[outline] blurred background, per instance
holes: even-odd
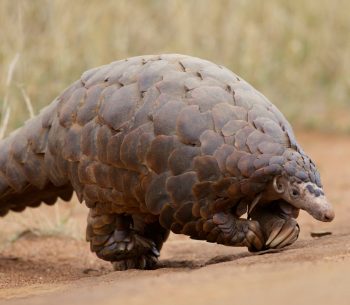
[[[348,293],[349,271],[350,193],[350,171],[348,167],[350,151],[350,0],[340,0],[117,0],[0,0],[0,139],[16,128],[50,102],[86,70],[112,61],[143,54],[181,53],[203,58],[228,67],[264,94],[281,110],[297,131],[298,140],[318,165],[328,197],[336,209],[336,220],[331,226],[314,221],[304,212],[299,218],[302,231],[296,248],[279,256],[256,256],[243,260],[245,250],[191,241],[180,235],[172,235],[163,252],[162,259],[169,260],[168,267],[141,276],[148,284],[143,286],[135,278],[140,273],[115,274],[115,283],[119,285],[121,279],[130,278],[129,286],[113,287],[108,304],[115,304],[115,294],[121,303],[125,303],[119,293],[125,287],[128,300],[131,295],[148,296],[154,304],[154,287],[157,287],[157,298],[163,301],[176,301],[176,296],[189,289],[196,297],[185,293],[186,299],[202,304],[217,303],[210,298],[201,302],[209,294],[215,296],[227,292],[228,304],[232,303],[232,293],[242,299],[269,299],[269,304],[295,303],[296,298],[310,298],[302,304],[328,304]],[[44,205],[38,209],[27,209],[22,213],[12,213],[0,220],[0,295],[22,297],[35,294],[29,284],[44,284],[42,294],[52,290],[44,285],[62,282],[74,290],[78,285],[76,280],[88,276],[99,276],[111,271],[111,266],[90,253],[88,243],[84,242],[87,208],[75,198],[70,203],[60,202],[52,207]],[[102,297],[104,291],[98,283],[107,283],[100,277],[101,282],[94,278],[88,289],[82,281],[83,290],[73,302],[85,297],[84,305],[90,304],[90,291],[100,291]],[[329,232],[335,233],[328,239],[313,242],[310,232]],[[204,261],[211,265],[228,253],[227,264],[214,264],[195,273],[192,266],[203,266]],[[169,277],[158,277],[164,283],[155,282],[154,274],[165,275],[169,272]],[[223,277],[231,267],[232,278]],[[330,262],[337,264],[337,270],[329,267]],[[214,286],[204,286],[206,278]],[[49,294],[48,304],[56,304]],[[182,276],[176,281],[175,275],[170,269]],[[306,261],[312,261],[311,267],[305,268]],[[273,302],[279,295],[283,296],[279,302]],[[188,282],[187,274],[195,276]],[[114,281],[107,277],[108,285]],[[178,288],[187,285],[186,290]],[[95,304],[102,304],[100,298]]]
[[[248,81],[278,106],[298,131],[298,136],[311,129],[316,130],[319,134],[330,133],[350,133],[350,79],[348,70],[350,66],[350,2],[345,0],[293,1],[270,0],[266,1],[252,0],[90,0],[0,0],[0,138],[16,128],[50,102],[71,83],[80,77],[85,70],[120,59],[143,54],[182,53],[204,58],[227,67]],[[45,206],[38,209],[28,209],[23,213],[12,213],[9,217],[1,218],[0,249],[4,241],[13,241],[27,231],[40,235],[65,235],[84,239],[86,208],[81,205],[60,203],[53,208]]]
[[[204,58],[227,67],[248,81],[278,106],[295,127],[318,129],[324,132],[350,132],[350,79],[348,70],[350,66],[350,2],[345,0],[294,1],[212,0],[118,0],[74,0],[0,0],[0,103],[2,127],[7,121],[7,133],[22,124],[30,115],[49,103],[67,86],[76,79],[87,69],[127,57],[144,54],[182,53]],[[33,106],[33,111],[28,105],[29,100]]]

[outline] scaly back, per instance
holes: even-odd
[[[232,185],[228,194],[232,199],[244,196],[252,196],[263,189],[266,181],[280,171],[296,174],[294,163],[304,155],[295,141],[290,125],[275,106],[243,80],[225,68],[201,59],[175,54],[165,55],[136,57],[116,62],[85,72],[80,79],[67,89],[35,118],[29,121],[21,128],[0,142],[0,212],[3,216],[9,209],[19,211],[28,206],[37,206],[42,202],[53,204],[58,197],[69,200],[74,188],[80,200],[85,200],[91,205],[101,202],[109,202],[121,205],[118,211],[138,210],[159,214],[166,204],[172,206],[172,214],[195,195],[197,201],[210,190],[218,196],[228,189],[228,180]],[[306,169],[307,178],[316,181],[319,177],[309,177]],[[232,177],[238,182],[232,184]]]

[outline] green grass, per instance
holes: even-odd
[[[350,2],[345,0],[293,1],[272,0],[268,1],[230,0],[163,0],[136,1],[128,0],[74,0],[0,0],[0,105],[7,93],[11,112],[8,131],[19,126],[29,117],[22,90],[32,101],[35,112],[47,104],[86,69],[118,59],[135,55],[171,52],[183,53],[205,58],[226,66],[251,83],[281,109],[294,125],[334,131],[348,131],[350,127],[350,79],[348,70],[350,66]],[[17,52],[20,54],[10,87],[6,86],[7,71]]]

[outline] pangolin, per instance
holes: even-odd
[[[87,71],[35,117],[0,142],[0,213],[3,217],[9,210],[20,212],[26,208],[39,206],[43,202],[52,206],[58,198],[68,201],[75,191],[80,202],[84,202],[89,209],[86,237],[98,257],[111,262],[117,271],[131,268],[148,269],[155,267],[162,246],[170,231],[187,235],[194,239],[204,240],[230,246],[246,246],[251,251],[281,248],[292,243],[298,238],[299,228],[296,219],[301,208],[320,221],[332,221],[334,213],[324,194],[319,174],[313,162],[297,143],[290,124],[281,113],[269,100],[241,78],[224,67],[198,58],[175,54],[134,57],[118,61]]]

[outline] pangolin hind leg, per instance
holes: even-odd
[[[113,262],[114,270],[124,270],[133,268],[140,269],[153,269],[156,267],[162,246],[168,237],[170,231],[165,229],[159,224],[158,220],[150,222],[146,221],[143,215],[137,214],[132,216],[132,228],[130,234],[134,246],[131,252],[135,249],[135,255],[119,260]]]
[[[105,214],[91,208],[88,216],[87,235],[87,241],[90,241],[91,250],[96,253],[99,258],[112,262],[115,270],[138,269],[154,269],[158,260],[159,252],[169,233],[156,222],[149,224],[142,222],[142,217],[134,216],[123,214]]]

